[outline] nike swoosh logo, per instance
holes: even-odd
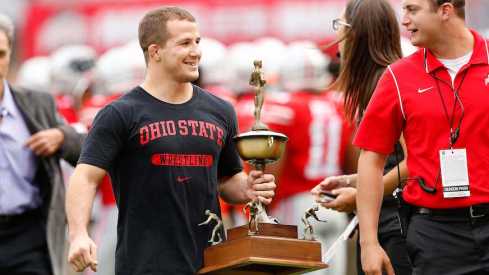
[[[193,177],[188,177],[182,178],[178,177],[177,181],[178,179],[178,182],[186,181],[185,180],[192,178]]]
[[[422,93],[435,87],[433,86],[431,87],[426,89],[420,90],[422,89],[418,89],[418,93]]]

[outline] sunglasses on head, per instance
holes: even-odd
[[[349,18],[350,20],[350,22],[352,22],[355,14],[356,10],[361,2],[363,1],[361,0],[357,0],[357,1],[354,6],[352,10]]]

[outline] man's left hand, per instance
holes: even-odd
[[[65,133],[61,130],[56,128],[53,128],[41,131],[40,131],[35,134],[31,136],[25,144],[25,146],[29,147],[37,156],[48,156],[52,155],[59,150],[63,144],[65,140]]]
[[[247,197],[251,200],[256,197],[258,197],[259,201],[266,205],[270,204],[274,195],[274,190],[276,187],[275,181],[274,183],[275,177],[270,174],[264,174],[262,177],[262,172],[254,170],[249,173],[247,181],[247,185],[249,188],[247,191]]]

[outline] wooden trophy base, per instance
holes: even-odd
[[[327,264],[322,262],[321,245],[318,241],[298,239],[297,226],[263,223],[259,223],[259,235],[248,235],[248,226],[244,225],[239,227],[228,230],[228,239],[226,242],[206,248],[204,252],[204,268],[200,270],[199,274],[220,274],[244,275],[251,274],[256,275],[281,274],[301,274],[329,267]],[[254,224],[250,228],[255,229]]]

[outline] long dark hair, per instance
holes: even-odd
[[[335,88],[344,92],[344,107],[346,115],[352,122],[358,111],[358,118],[361,119],[371,97],[382,74],[385,70],[387,66],[402,58],[402,52],[400,44],[400,31],[395,11],[387,0],[350,0],[347,5],[345,13],[348,22],[351,26],[346,31],[345,36],[341,38],[327,47],[333,46],[346,39],[345,43],[344,52],[341,52],[341,65],[339,77],[334,84]],[[357,7],[352,15],[352,11],[356,5]],[[349,19],[353,15],[353,20]]]

